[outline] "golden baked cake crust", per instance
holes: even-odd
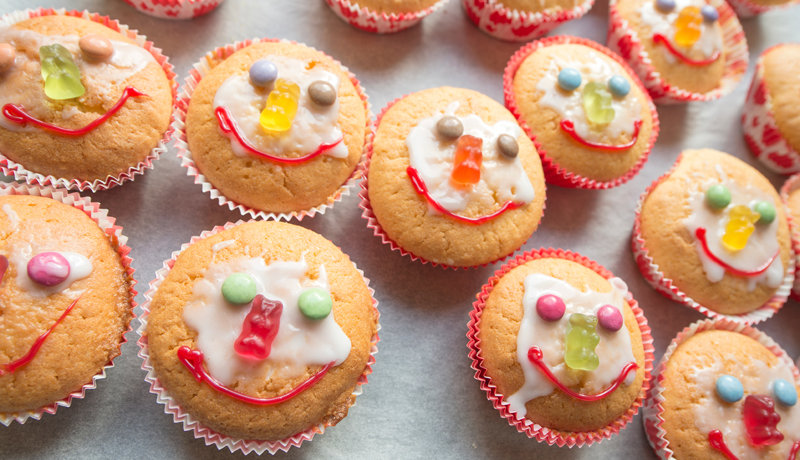
[[[800,151],[800,44],[787,43],[773,48],[763,55],[764,75],[764,82],[766,86],[769,104],[775,122],[782,136],[794,151]]]
[[[350,0],[350,4],[356,4],[360,7],[379,13],[391,14],[410,13],[418,12],[431,7],[441,0]]]

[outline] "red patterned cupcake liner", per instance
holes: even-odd
[[[213,430],[197,420],[174,400],[160,382],[150,361],[148,342],[146,331],[150,310],[150,303],[158,288],[174,265],[178,256],[188,247],[196,242],[226,230],[247,222],[240,220],[235,223],[230,222],[203,232],[198,236],[193,236],[188,243],[184,243],[178,251],[174,251],[157,272],[144,295],[145,301],[142,305],[142,311],[139,321],[140,325],[136,331],[140,338],[137,342],[139,349],[138,356],[143,359],[142,367],[147,373],[145,379],[150,385],[150,393],[156,395],[158,403],[164,405],[165,414],[171,414],[175,423],[181,423],[184,431],[191,432],[196,439],[202,439],[207,447],[213,445],[220,450],[227,449],[232,453],[239,451],[246,455],[254,452],[259,455],[265,453],[274,454],[279,451],[287,451],[292,447],[299,447],[303,442],[312,440],[316,434],[321,434],[334,423],[326,422],[311,426],[306,430],[281,440],[273,441],[250,440],[231,437]],[[372,370],[379,340],[380,323],[378,323],[375,334],[371,340],[370,356],[352,394],[354,398],[360,396]],[[370,281],[359,268],[352,263],[362,277],[369,291],[377,321],[380,316],[374,290],[369,286]]]
[[[607,38],[607,46],[625,59],[638,75],[656,103],[667,104],[695,101],[707,101],[717,99],[731,92],[743,77],[747,70],[749,56],[744,32],[734,12],[724,0],[709,0],[709,4],[715,7],[719,14],[719,23],[721,27],[725,52],[725,68],[719,84],[715,89],[705,93],[692,92],[668,84],[654,67],[642,44],[642,40],[623,17],[617,7],[617,0],[610,0],[609,9],[609,28]]]
[[[498,39],[509,41],[528,41],[543,36],[562,23],[581,17],[593,6],[594,0],[587,0],[573,8],[568,10],[529,12],[506,8],[502,3],[496,0],[462,0],[467,15],[472,22],[484,32]]]
[[[70,407],[73,399],[83,399],[87,391],[97,388],[97,381],[105,379],[107,370],[114,367],[114,359],[121,354],[121,346],[128,341],[125,336],[131,329],[131,321],[134,315],[133,311],[137,304],[134,299],[137,293],[134,288],[136,281],[133,275],[135,271],[131,266],[132,260],[129,254],[131,249],[127,244],[127,237],[122,234],[122,227],[115,224],[116,219],[107,215],[108,211],[100,207],[100,204],[80,195],[75,192],[71,193],[66,190],[52,187],[39,187],[13,183],[0,183],[0,195],[26,195],[46,197],[71,206],[82,211],[94,221],[104,232],[120,257],[120,261],[124,268],[129,286],[130,309],[131,317],[122,334],[119,345],[115,353],[97,374],[93,376],[91,380],[62,399],[37,409],[12,413],[0,413],[0,424],[8,426],[15,421],[23,425],[28,419],[40,420],[44,414],[55,414],[59,407]]]
[[[359,193],[360,202],[359,206],[362,210],[362,217],[367,221],[367,227],[373,230],[373,234],[381,239],[381,242],[389,246],[391,250],[399,252],[401,256],[408,256],[413,261],[418,261],[424,264],[430,264],[435,267],[438,266],[443,268],[456,270],[461,269],[476,268],[486,266],[491,263],[502,261],[506,259],[522,247],[525,243],[508,254],[492,261],[478,265],[466,267],[449,265],[442,263],[430,261],[405,249],[395,242],[383,229],[373,211],[369,197],[369,180],[368,175],[369,167],[373,153],[373,143],[375,133],[372,133],[367,142],[364,180],[360,182],[361,190]],[[379,114],[375,123],[375,128],[376,132],[385,113],[393,106],[409,95],[405,95],[395,99],[385,106]],[[545,200],[540,218],[543,217],[546,204]]]
[[[791,367],[796,383],[800,385],[800,372],[783,349],[766,334],[750,326],[723,318],[719,318],[714,320],[708,319],[698,321],[684,328],[671,342],[659,363],[653,374],[652,385],[642,408],[644,431],[650,444],[659,458],[663,460],[674,459],[674,453],[669,446],[669,442],[665,439],[666,432],[663,426],[664,420],[663,416],[665,399],[663,395],[664,387],[664,372],[667,363],[677,348],[697,333],[712,330],[720,330],[740,333],[755,340],[770,350],[784,364]]]
[[[775,45],[764,52],[757,62],[752,82],[749,88],[743,109],[741,121],[745,140],[752,154],[771,170],[783,174],[789,174],[800,172],[800,153],[794,150],[780,133],[772,113],[768,92],[764,79],[763,57],[772,50],[783,45]]]
[[[0,170],[4,175],[13,176],[15,180],[32,185],[62,187],[70,190],[89,191],[94,192],[111,188],[135,179],[135,175],[142,174],[153,167],[153,163],[160,155],[166,151],[166,144],[172,135],[171,120],[170,125],[157,144],[146,157],[137,164],[120,173],[116,176],[109,176],[104,179],[97,179],[91,182],[77,179],[57,178],[51,175],[45,175],[28,170],[22,165],[9,159],[0,152]],[[6,27],[30,18],[55,15],[70,16],[89,20],[103,25],[133,40],[140,46],[149,52],[162,67],[170,83],[173,102],[177,93],[176,75],[173,71],[173,66],[168,62],[168,58],[143,35],[108,17],[86,11],[40,8],[36,10],[15,11],[7,14],[0,18],[0,27]]]
[[[170,19],[191,19],[205,14],[215,9],[224,0],[123,0],[141,12],[154,17]]]
[[[337,16],[354,27],[367,32],[382,34],[398,32],[413,26],[420,22],[426,16],[441,8],[449,0],[441,0],[429,7],[417,12],[401,13],[380,13],[358,5],[357,0],[325,0],[326,4],[332,9]]]
[[[609,438],[618,433],[633,419],[642,403],[650,384],[650,375],[653,368],[654,354],[653,340],[649,326],[642,310],[630,292],[626,293],[625,299],[635,316],[641,333],[645,363],[644,369],[645,375],[639,395],[628,410],[607,426],[597,430],[581,432],[568,432],[551,429],[532,422],[524,418],[517,418],[516,413],[511,411],[508,404],[487,375],[481,350],[481,341],[478,335],[480,328],[480,322],[486,301],[497,283],[507,272],[532,260],[548,258],[558,258],[578,263],[609,280],[615,275],[596,262],[577,253],[560,249],[543,248],[529,251],[514,258],[495,272],[477,295],[470,316],[467,333],[469,356],[472,361],[471,367],[476,371],[473,377],[480,382],[481,389],[487,393],[487,397],[505,419],[520,432],[541,442],[562,447],[585,447]]]
[[[792,245],[796,267],[800,254],[800,230],[799,223],[795,220],[789,207],[789,198],[792,193],[800,187],[800,174],[795,174],[788,179],[781,188],[780,193],[783,204],[787,214],[792,237]],[[795,300],[800,301],[800,277],[796,277],[794,281],[790,296]]]
[[[800,1],[796,0],[786,1],[788,2],[778,5],[761,5],[748,0],[726,0],[740,18],[747,18],[755,16],[771,10],[788,8],[789,7],[800,4]]]
[[[206,178],[199,169],[193,159],[187,143],[185,122],[192,93],[202,79],[213,67],[213,62],[224,60],[239,50],[256,43],[263,42],[300,44],[293,41],[266,38],[241,41],[219,47],[205,54],[190,70],[176,102],[174,116],[175,145],[178,157],[181,158],[181,165],[187,169],[187,175],[194,178],[194,183],[201,185],[203,192],[207,193],[222,206],[227,206],[231,211],[237,210],[243,215],[255,219],[286,221],[293,219],[300,221],[305,217],[313,217],[318,214],[322,215],[337,202],[349,194],[352,187],[364,175],[365,165],[365,155],[363,155],[347,180],[323,203],[309,209],[284,213],[274,213],[253,208],[229,199]],[[371,113],[368,98],[359,81],[348,69],[337,60],[331,58],[349,77],[363,103],[367,112],[365,142],[366,144],[371,134]]]
[[[643,192],[638,201],[636,209],[631,243],[633,255],[637,265],[646,281],[658,292],[669,299],[682,304],[712,319],[724,319],[736,323],[749,324],[756,324],[773,316],[785,303],[791,290],[795,277],[795,258],[790,256],[790,261],[783,281],[772,297],[760,307],[748,313],[739,315],[727,315],[712,310],[694,300],[686,294],[667,277],[661,272],[659,267],[650,256],[641,233],[641,214],[644,202],[647,197],[657,186],[671,175],[683,157],[682,153],[669,171],[657,179]]]
[[[546,181],[551,184],[563,187],[591,189],[607,189],[615,187],[628,181],[639,172],[647,160],[650,152],[657,139],[660,127],[657,110],[647,91],[632,69],[616,54],[609,49],[593,41],[584,38],[571,36],[552,36],[528,44],[519,49],[509,60],[503,73],[503,83],[505,104],[534,143],[541,159],[545,174]],[[589,47],[611,58],[623,67],[645,96],[650,109],[652,124],[652,130],[648,146],[637,162],[622,176],[613,180],[602,182],[587,178],[564,169],[549,157],[543,145],[537,141],[536,136],[533,130],[524,119],[518,106],[513,89],[513,81],[517,71],[522,63],[530,54],[544,47],[558,44],[577,44]]]

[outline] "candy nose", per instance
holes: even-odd
[[[781,419],[780,415],[775,412],[775,407],[774,402],[771,397],[764,395],[748,395],[745,400],[743,407],[743,419],[746,430],[748,441],[755,447],[759,447],[768,446],[780,443],[784,439],[784,435],[778,430],[777,425]]]
[[[755,228],[754,223],[758,221],[761,216],[756,212],[752,211],[749,207],[742,205],[738,205],[731,208],[729,212],[729,219],[726,225],[724,234],[721,240],[724,247],[730,251],[734,252],[743,250]]]

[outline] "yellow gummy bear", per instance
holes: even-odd
[[[690,47],[699,40],[701,33],[701,26],[703,19],[700,8],[695,6],[687,6],[682,9],[674,23],[675,31],[674,39],[676,43],[681,46]]]
[[[297,112],[300,89],[297,84],[278,78],[275,82],[274,88],[268,95],[265,107],[261,113],[259,121],[263,129],[271,133],[280,133],[288,131]]]
[[[748,207],[744,205],[736,205],[729,212],[729,219],[726,225],[724,234],[721,239],[722,245],[730,251],[734,252],[742,250],[746,245],[749,238],[754,230],[754,223],[759,220],[759,214]]]

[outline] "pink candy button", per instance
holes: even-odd
[[[547,321],[556,321],[562,318],[565,312],[566,307],[564,301],[558,296],[550,294],[547,294],[542,296],[537,300],[536,307],[537,312],[541,318]]]
[[[598,321],[601,327],[611,331],[616,331],[620,330],[623,324],[623,319],[619,309],[611,305],[604,305],[597,312]]]
[[[29,277],[34,281],[45,286],[54,286],[66,280],[70,273],[70,267],[69,263],[65,257],[59,253],[55,252],[42,252],[31,258],[27,265],[27,272]]]

